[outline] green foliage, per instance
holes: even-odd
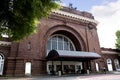
[[[58,0],[0,0],[0,36],[1,38],[3,34],[5,34],[9,35],[9,36],[12,40],[17,41],[22,39],[27,36],[28,36],[32,33],[36,31],[36,27],[38,23],[41,18],[46,17],[50,14],[53,9],[58,9],[60,6],[56,3],[54,2],[56,1],[60,1]]]
[[[116,43],[116,48],[120,50],[120,31],[119,29],[116,33],[116,38],[117,36]]]

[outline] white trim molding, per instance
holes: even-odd
[[[0,45],[3,46],[10,46],[11,44],[11,42],[4,41],[0,41]]]
[[[82,16],[75,14],[67,12],[60,10],[55,10],[51,12],[54,12],[52,13],[56,15],[65,17],[70,18],[74,20],[76,20],[88,23],[91,22],[97,24],[98,24],[98,21],[97,21],[93,19]]]

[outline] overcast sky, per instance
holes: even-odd
[[[68,6],[70,2],[71,3],[73,4],[73,7],[77,7],[77,10],[83,11],[87,11],[93,14],[95,18],[99,23],[97,27],[98,28],[97,32],[98,30],[98,34],[101,48],[102,47],[109,48],[115,48],[115,41],[116,43],[115,38],[116,40],[115,32],[118,30],[120,30],[120,0],[62,0],[62,4],[66,6]]]

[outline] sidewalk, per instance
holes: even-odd
[[[106,74],[104,73],[105,74],[101,73],[97,73],[85,74],[72,74],[59,76],[57,75],[48,75],[40,76],[36,76],[22,77],[0,77],[0,80],[54,80],[52,79],[57,80],[55,79],[59,80],[57,79],[63,80],[61,79],[65,80],[69,80],[67,79],[72,80],[77,80],[73,78],[79,77],[82,78],[98,77],[103,76],[108,76],[112,75],[112,76],[116,75],[120,75],[120,72],[106,72]],[[80,78],[79,80],[81,80]],[[87,79],[86,78],[86,80],[87,80]],[[119,80],[120,80],[120,79],[119,78]]]

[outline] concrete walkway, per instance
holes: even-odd
[[[113,73],[109,74],[111,73],[107,74],[109,73],[105,74],[94,74],[86,75],[88,74],[80,75],[65,75],[58,77],[60,76],[38,76],[34,77],[36,76],[32,77],[1,77],[0,80],[120,80],[120,72],[118,73]]]

